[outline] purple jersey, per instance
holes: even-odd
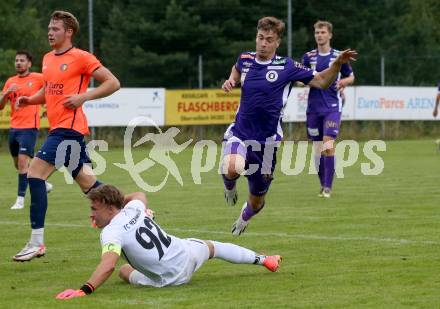
[[[261,62],[257,60],[255,52],[246,52],[239,55],[235,68],[241,73],[241,99],[235,122],[230,128],[232,134],[243,141],[248,140],[254,140],[263,143],[268,139],[275,140],[280,140],[282,136],[281,124],[282,112],[291,89],[292,82],[299,81],[307,84],[313,79],[315,72],[290,58],[286,57],[275,56],[272,60]]]
[[[308,100],[307,113],[320,113],[342,111],[342,101],[336,88],[336,81],[342,77],[343,78],[350,76],[353,72],[350,65],[348,63],[342,65],[340,73],[334,83],[327,89],[320,89],[311,87],[310,90]],[[331,66],[331,65],[340,53],[340,51],[333,49],[327,54],[321,54],[315,49],[303,55],[302,62],[306,66],[318,72],[323,71]]]
[[[438,91],[440,94],[440,81],[438,84]]]

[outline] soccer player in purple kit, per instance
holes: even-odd
[[[438,84],[438,90],[436,98],[435,105],[433,112],[433,116],[436,117],[437,117],[438,113],[438,108],[440,101],[440,81]]]
[[[342,100],[344,88],[354,82],[354,74],[348,62],[341,65],[336,81],[327,89],[321,89],[309,84],[310,88],[306,117],[307,132],[309,139],[313,141],[314,155],[314,160],[321,186],[319,197],[330,198],[335,170],[335,153],[334,142],[337,137],[340,130],[340,126],[342,110]],[[317,49],[313,49],[305,54],[302,59],[302,63],[306,66],[318,72],[321,72],[332,66],[333,63],[342,52],[330,47],[330,42],[332,35],[332,24],[327,21],[317,21],[314,25],[314,34],[317,45]]]
[[[236,204],[238,197],[236,187],[236,181],[243,172],[248,179],[249,195],[243,206],[239,216],[232,226],[232,234],[237,237],[245,230],[251,218],[262,210],[265,204],[265,196],[273,179],[273,173],[276,162],[276,148],[283,135],[281,127],[281,116],[293,82],[299,81],[317,88],[327,88],[334,82],[343,64],[355,58],[357,53],[351,50],[344,50],[328,69],[318,73],[287,57],[276,56],[276,51],[281,42],[281,37],[284,30],[284,22],[274,17],[263,17],[258,22],[256,40],[256,51],[242,53],[233,67],[230,76],[224,83],[222,87],[227,93],[240,83],[241,87],[241,101],[236,116],[235,122],[230,125],[224,135],[224,146],[222,162],[222,174],[225,186],[224,190],[226,202],[231,206]]]

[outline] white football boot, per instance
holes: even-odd
[[[14,210],[23,209],[24,207],[24,197],[19,196],[18,195],[15,203],[10,209]]]
[[[46,192],[49,193],[53,190],[53,185],[50,183],[46,181],[45,184],[46,188]]]
[[[46,249],[44,245],[32,245],[31,243],[27,243],[25,247],[18,253],[14,256],[13,255],[13,260],[16,261],[22,262],[27,261],[29,261],[36,257],[38,258],[44,256],[45,254]]]

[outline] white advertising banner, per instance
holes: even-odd
[[[165,113],[165,88],[122,88],[108,97],[87,102],[83,105],[83,109],[87,117],[88,121],[90,127],[109,126],[127,126],[130,120],[138,116],[148,117],[152,119],[153,123],[160,126],[165,125],[164,117]]]
[[[285,107],[283,117],[283,122],[301,122],[306,120],[307,103],[309,91],[309,87],[302,87],[298,88],[296,87],[292,89]],[[343,101],[342,120],[354,120],[355,114],[355,87],[347,87],[344,92],[345,98]]]
[[[357,120],[433,120],[432,112],[435,102],[437,91],[436,87],[376,87],[358,86],[356,89],[356,97],[355,116]]]

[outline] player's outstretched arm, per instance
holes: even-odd
[[[80,289],[76,290],[72,289],[68,289],[60,293],[55,297],[58,299],[69,299],[73,298],[80,297],[90,294],[97,288],[100,286],[110,277],[114,270],[117,262],[119,258],[119,254],[114,251],[108,251],[102,255],[101,261],[92,275],[86,283]],[[109,247],[110,245],[106,246]]]
[[[356,61],[357,52],[349,49],[342,51],[329,68],[323,71],[316,73],[312,81],[308,84],[313,87],[323,89],[327,89],[336,79],[341,69],[341,67],[344,63],[348,63],[350,61]]]
[[[234,65],[231,70],[230,76],[229,77],[224,83],[222,86],[222,89],[226,92],[230,92],[238,83],[240,79],[240,72],[236,69],[235,65]]]

